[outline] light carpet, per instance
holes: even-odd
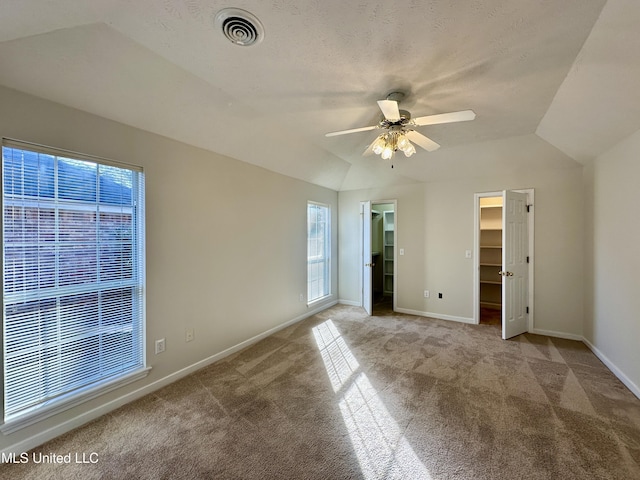
[[[29,452],[29,456],[50,453],[98,453],[96,464],[7,464],[0,466],[0,478],[13,479],[165,478],[170,479],[494,479],[640,479],[640,401],[580,342],[527,334],[503,342],[497,325],[469,325],[384,311],[368,317],[360,308],[339,305],[287,328],[248,348]]]

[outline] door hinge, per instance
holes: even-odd
[[[530,207],[533,205],[529,204],[526,206],[528,214],[530,211]]]
[[[529,264],[530,262],[530,258],[528,255],[526,258],[526,263]]]
[[[527,315],[529,312],[529,308],[527,305],[526,310]]]

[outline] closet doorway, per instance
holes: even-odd
[[[479,324],[501,325],[502,319],[502,277],[500,273],[502,269],[502,219],[503,199],[501,194],[500,196],[480,198],[479,213],[480,224],[479,239],[479,268],[480,272],[479,279],[480,308],[479,313]]]
[[[397,233],[396,222],[397,206],[395,200],[381,201],[361,202],[362,240],[362,305],[369,315],[392,311],[395,306],[396,264],[396,243]]]
[[[475,237],[474,312],[475,323],[501,325],[502,339],[508,339],[533,329],[533,262],[534,217],[533,204],[533,189],[483,193],[475,195]]]

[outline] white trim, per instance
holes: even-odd
[[[475,323],[473,318],[455,316],[443,314],[413,310],[411,309],[398,308],[394,310],[399,313],[402,313],[443,320],[459,322],[460,323],[473,324]]]
[[[640,398],[640,387],[637,385],[628,377],[602,352],[589,341],[583,337],[581,339],[584,343],[604,364],[636,397]]]
[[[491,192],[474,193],[474,235],[473,274],[473,318],[471,323],[476,324],[480,324],[480,239],[480,199],[490,197],[503,197],[503,191],[495,191]]]
[[[36,410],[28,412],[8,420],[0,426],[0,430],[4,435],[9,434],[36,423],[88,401],[128,384],[146,377],[151,369],[151,367],[145,367],[135,371],[89,388],[81,393],[74,393],[64,400],[60,401],[54,401],[50,405],[41,407]]]
[[[485,197],[503,197],[503,191],[474,193],[474,237],[473,274],[473,318],[471,323],[479,324],[480,320],[480,290],[479,286],[480,280],[480,237],[479,233],[480,227],[479,209],[480,205],[480,198]],[[535,237],[534,233],[535,217],[535,193],[534,188],[527,188],[525,189],[507,189],[515,192],[527,194],[527,202],[531,209],[531,213],[528,217],[528,251],[529,255],[528,282],[528,305],[529,309],[528,320],[528,332],[535,333],[534,322],[534,277],[535,255],[534,241]],[[559,336],[555,335],[550,334],[550,336]]]
[[[530,208],[528,219],[528,242],[529,264],[528,272],[529,276],[528,281],[528,292],[529,296],[528,301],[529,312],[528,325],[528,329],[530,332],[535,330],[534,323],[535,304],[534,299],[534,291],[535,251],[534,244],[535,234],[534,230],[535,226],[535,192],[533,187],[528,189],[516,190],[516,192],[527,193],[527,198],[528,208]]]
[[[53,147],[8,137],[2,137],[2,146],[32,151],[45,154],[64,158],[68,158],[87,161],[92,163],[96,163],[135,171],[140,173],[143,172],[143,167],[107,158],[55,147]]]
[[[322,302],[332,295],[332,283],[333,267],[332,269],[333,260],[332,256],[333,250],[332,208],[331,204],[327,204],[311,200],[307,200],[306,211],[306,223],[307,227],[306,242],[307,246],[306,263],[306,289],[307,307],[312,307],[317,302]],[[309,238],[308,234],[309,208],[310,205],[327,209],[327,218],[325,224],[324,246],[325,250],[322,262],[326,264],[326,288],[327,292],[325,295],[309,300],[309,278],[308,274],[309,268]]]
[[[401,311],[396,308],[397,302],[398,278],[398,258],[399,254],[398,239],[398,203],[397,199],[392,199],[388,200],[364,200],[360,202],[360,215],[363,215],[363,206],[366,201],[370,202],[371,210],[373,210],[373,206],[376,205],[393,204],[394,220],[394,264],[393,287],[393,311]],[[359,258],[361,259],[359,271],[360,275],[360,303],[355,306],[360,306],[364,307],[363,301],[364,279],[363,271],[365,262],[363,261],[364,237],[362,224],[363,218],[360,223],[360,254]],[[373,287],[371,287],[371,296],[373,296]],[[369,222],[371,222],[371,218],[369,218]]]
[[[311,303],[307,305],[308,311],[304,314],[297,317],[275,328],[274,333],[280,329],[315,314],[337,304],[338,302],[332,295],[328,295]]]
[[[532,329],[527,333],[565,339],[571,340],[582,341],[583,337],[580,335],[550,330],[538,329]]]
[[[365,308],[364,301],[364,265],[363,267],[364,261],[364,225],[365,201],[360,201],[359,212],[359,247],[358,262],[359,284],[359,295],[360,301],[359,306]]]
[[[227,349],[202,360],[140,388],[53,427],[38,433],[22,441],[12,445],[0,451],[0,455],[7,455],[12,453],[19,455],[84,424],[163,387],[215,362],[265,338],[285,328],[337,304],[335,300],[320,307],[307,312]]]
[[[318,305],[323,304],[332,298],[332,294],[330,293],[328,294],[317,298],[307,303],[307,307],[310,308],[316,308]]]
[[[0,425],[0,431],[6,435],[35,424],[76,406],[146,377],[151,369],[146,362],[146,347],[144,342],[146,331],[146,313],[145,239],[144,234],[145,212],[144,208],[145,182],[143,167],[95,156],[8,138],[2,137],[1,147],[22,151],[47,154],[56,157],[53,161],[54,189],[54,200],[47,199],[43,201],[33,200],[22,201],[3,191],[1,196],[3,205],[19,206],[46,205],[57,208],[64,204],[73,210],[99,213],[103,209],[99,201],[100,182],[98,182],[95,198],[72,205],[59,199],[58,183],[59,161],[68,160],[94,164],[97,182],[101,166],[111,166],[131,173],[131,205],[117,207],[111,206],[106,208],[106,212],[125,211],[133,217],[131,242],[133,268],[130,281],[100,281],[90,284],[40,289],[38,296],[30,290],[20,295],[8,294],[4,295],[4,303],[15,303],[37,298],[53,299],[72,294],[85,293],[94,293],[117,287],[128,287],[132,289],[132,324],[129,328],[134,338],[132,348],[137,361],[125,370],[108,376],[106,372],[88,376],[79,371],[75,378],[81,380],[92,380],[90,384],[72,389],[64,388],[53,398],[45,399],[28,390],[17,400],[16,413],[8,414],[6,410],[7,398],[0,402],[1,417],[5,419]],[[7,381],[7,365],[0,379],[4,385]],[[106,330],[107,333],[125,331],[121,328],[112,327]],[[32,399],[32,406],[21,408],[25,399]],[[2,344],[11,341],[1,336]],[[56,233],[59,226],[56,219]],[[58,258],[56,254],[56,269],[58,264]],[[102,244],[98,239],[96,246]],[[58,245],[57,239],[53,244]]]
[[[356,301],[343,299],[339,299],[337,303],[349,306],[361,307],[362,306],[362,302],[360,301]]]

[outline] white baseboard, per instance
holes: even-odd
[[[172,383],[192,373],[251,345],[285,328],[337,304],[336,299],[318,306],[288,321],[218,353],[204,359],[120,397],[81,414],[75,417],[14,444],[0,451],[0,455],[7,455],[11,454],[20,455],[86,423]]]
[[[572,334],[568,333],[549,330],[539,329],[532,329],[529,333],[547,336],[559,338],[566,339],[570,340],[583,341],[583,337],[580,335]]]
[[[400,308],[396,308],[395,311],[402,313],[432,318],[452,321],[469,324],[475,324],[475,323],[473,318],[453,316],[449,315],[428,312],[424,312],[415,310]]]
[[[339,304],[343,304],[343,305],[359,307],[361,306],[361,302],[343,299],[339,299],[338,302]]]
[[[609,358],[590,342],[584,337],[581,339],[584,343],[607,367],[634,395],[640,399],[640,387],[637,385],[622,372]]]

